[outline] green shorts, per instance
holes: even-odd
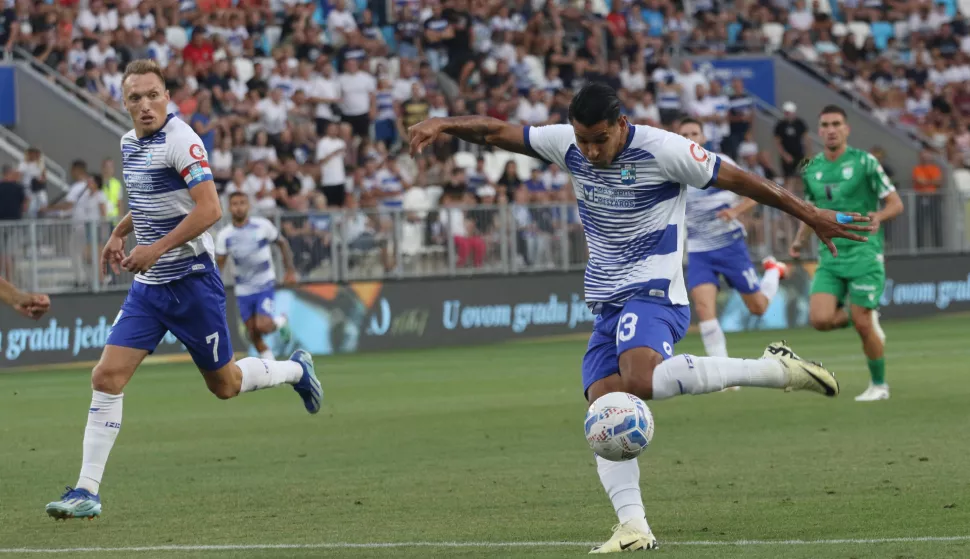
[[[839,302],[844,302],[848,293],[850,304],[869,309],[874,309],[878,308],[885,284],[885,268],[878,268],[868,267],[858,273],[854,270],[836,270],[831,267],[820,265],[815,272],[810,294],[823,293],[833,294]]]

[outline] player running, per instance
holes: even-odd
[[[241,192],[233,192],[229,198],[229,207],[233,223],[223,228],[217,235],[215,250],[217,266],[223,270],[227,259],[231,255],[234,264],[236,281],[235,290],[241,318],[244,323],[251,342],[262,359],[271,360],[276,359],[262,337],[279,330],[283,348],[289,343],[290,333],[284,316],[273,316],[274,300],[274,288],[276,279],[270,243],[276,244],[281,252],[284,266],[284,284],[296,283],[296,273],[289,244],[269,220],[257,216],[249,217],[250,204],[248,196]]]
[[[0,277],[0,301],[8,305],[20,314],[28,318],[36,320],[40,318],[50,310],[50,300],[48,295],[23,292],[14,285]]]
[[[101,253],[102,266],[120,267],[137,275],[109,334],[102,356],[92,373],[93,394],[83,441],[83,459],[77,487],[69,488],[59,500],[46,505],[47,514],[58,519],[99,516],[102,510],[99,489],[107,459],[122,424],[123,389],[143,360],[151,353],[168,330],[187,348],[211,392],[221,399],[232,398],[242,393],[283,384],[293,385],[308,412],[319,412],[323,395],[310,354],[300,349],[286,361],[271,361],[254,358],[234,359],[226,315],[225,290],[213,260],[212,240],[206,231],[222,217],[220,203],[200,138],[186,123],[166,112],[169,96],[160,67],[151,59],[130,62],[122,79],[124,101],[135,127],[122,137],[123,172],[131,210],[114,230]],[[125,256],[125,239],[134,230],[138,245]]]
[[[716,299],[720,284],[718,276],[724,276],[729,286],[737,291],[751,313],[760,317],[766,312],[771,300],[777,292],[780,280],[787,276],[787,266],[770,256],[762,261],[765,271],[760,283],[751,261],[745,241],[744,225],[736,219],[758,204],[749,198],[740,199],[736,193],[714,187],[702,188],[688,186],[686,213],[688,261],[687,270],[687,288],[696,313],[703,344],[709,357],[727,357],[726,339],[717,319]],[[679,134],[699,145],[707,143],[700,121],[688,118],[679,122]],[[722,154],[717,154],[722,162],[737,166],[733,160]]]
[[[885,277],[882,224],[900,215],[904,209],[902,201],[877,159],[867,152],[848,146],[847,139],[850,131],[844,110],[831,105],[824,108],[819,117],[819,136],[823,139],[824,150],[807,162],[802,173],[807,200],[822,209],[855,212],[867,215],[874,230],[868,234],[869,242],[861,244],[836,240],[837,259],[830,247],[822,248],[812,284],[810,302],[810,322],[815,329],[825,331],[846,327],[851,322],[861,338],[870,373],[870,385],[855,401],[875,401],[889,399],[889,386],[885,383],[884,333],[879,323],[878,306],[884,289]],[[807,234],[807,226],[801,225],[790,247],[790,256],[799,259]],[[849,313],[843,306],[847,296],[850,304]],[[885,202],[880,211],[880,200]]]
[[[813,227],[823,242],[831,244],[833,236],[866,241],[852,231],[868,231],[868,224],[839,224],[834,211],[814,208],[770,182],[726,164],[689,139],[653,127],[632,125],[621,114],[617,92],[603,83],[586,84],[572,99],[568,113],[571,124],[525,127],[482,116],[432,118],[409,128],[411,151],[417,154],[442,134],[539,158],[569,170],[590,253],[585,276],[585,299],[597,316],[582,367],[583,391],[589,403],[610,392],[628,392],[645,399],[664,399],[679,395],[715,392],[730,386],[756,386],[792,390],[809,390],[832,396],[839,394],[837,379],[822,366],[801,359],[782,343],[770,344],[761,359],[747,360],[718,357],[673,356],[673,345],[685,335],[690,320],[682,267],[686,190],[683,185],[715,186],[784,210]],[[591,551],[599,553],[652,549],[658,546],[646,519],[639,487],[639,469],[636,461],[612,462],[596,457],[598,473],[620,519],[611,539]],[[856,221],[869,221],[855,214]]]

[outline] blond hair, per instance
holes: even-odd
[[[123,84],[129,76],[136,75],[142,75],[153,74],[157,76],[164,86],[165,80],[161,67],[156,61],[149,59],[140,59],[132,61],[126,66],[122,81]]]

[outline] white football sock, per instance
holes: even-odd
[[[246,357],[237,362],[242,372],[241,393],[267,388],[283,384],[296,384],[302,378],[303,370],[299,363],[292,361],[277,361]]]
[[[708,356],[715,357],[728,357],[726,346],[726,339],[717,319],[710,320],[699,322],[699,327],[705,349]]]
[[[639,467],[636,459],[618,462],[608,461],[596,455],[597,470],[601,481],[616,511],[620,524],[626,524],[648,534],[650,529],[646,519],[639,484]]]
[[[93,391],[88,420],[83,439],[83,445],[82,466],[76,488],[84,489],[94,494],[98,493],[105,466],[111,450],[120,430],[121,425],[123,402],[123,394],[113,395],[97,391]]]
[[[287,320],[286,316],[282,315],[277,316],[273,317],[273,321],[276,326],[277,330],[283,328],[287,324]]]
[[[681,354],[665,361],[653,371],[653,399],[658,400],[684,394],[700,394],[716,392],[732,386],[748,386],[772,388],[784,388],[786,383],[784,368],[780,362],[773,359],[742,359],[718,357],[698,357]]]
[[[275,356],[271,350],[267,349],[259,354],[260,359],[272,361],[275,360]]]
[[[778,291],[780,279],[780,271],[776,268],[772,268],[765,271],[765,272],[761,279],[761,292],[765,295],[769,302],[770,302]]]

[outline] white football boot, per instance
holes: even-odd
[[[867,389],[861,394],[855,397],[855,401],[860,402],[867,402],[884,400],[888,400],[890,397],[890,393],[888,384],[875,385],[870,383]]]
[[[819,363],[808,361],[801,358],[788,347],[785,341],[771,343],[765,351],[762,357],[764,359],[774,359],[780,362],[785,369],[786,375],[785,391],[800,390],[812,391],[830,397],[836,397],[840,391],[839,384],[834,374]]]
[[[589,553],[594,554],[617,553],[617,552],[634,551],[654,550],[660,548],[657,540],[651,532],[643,532],[629,525],[629,524],[618,524],[613,527],[613,536],[606,542],[592,549]]]

